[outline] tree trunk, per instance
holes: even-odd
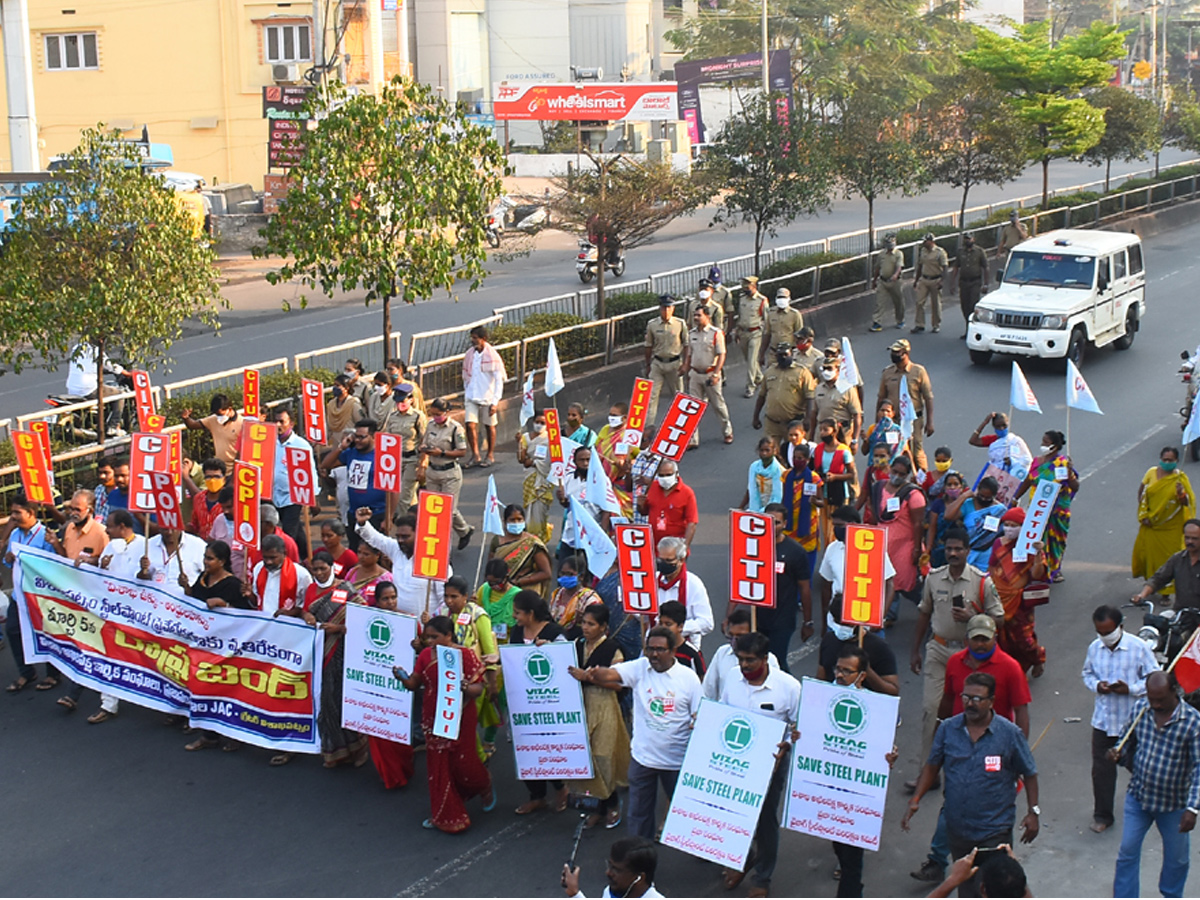
[[[764,240],[765,240],[762,224],[756,221],[756,226],[754,244],[754,274],[761,277],[760,264],[760,256]]]
[[[1106,158],[1105,175],[1104,192],[1107,193],[1110,188],[1111,158],[1112,157]]]
[[[967,205],[968,195],[971,185],[969,180],[964,183],[960,207],[959,220],[959,251],[961,254],[962,238],[966,231],[965,210]]]
[[[1041,202],[1043,207],[1048,203],[1048,172],[1049,158],[1045,157],[1042,161],[1042,200]]]
[[[390,335],[392,330],[391,323],[391,301],[396,292],[394,283],[391,292],[383,298],[382,306],[383,310],[383,359],[385,363],[392,355],[390,344]]]
[[[97,443],[104,443],[106,434],[106,424],[104,414],[104,348],[105,344],[102,339],[95,346],[97,353],[96,359],[97,373],[97,394],[96,398],[97,408]],[[145,427],[139,421],[139,428]]]
[[[607,319],[605,297],[605,263],[607,248],[606,234],[602,232],[598,234],[596,247],[597,255],[597,319]]]
[[[876,246],[876,242],[874,224],[874,195],[864,196],[868,205],[868,249],[865,262],[865,280],[869,286],[872,275],[872,257]]]

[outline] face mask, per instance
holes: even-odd
[[[1019,526],[1005,524],[1003,527],[1004,536],[1010,540],[1015,540],[1021,530]]]
[[[656,481],[663,490],[669,490],[675,486],[678,476],[674,474],[670,475],[660,476],[656,476]]]
[[[656,562],[656,568],[659,574],[667,578],[676,572],[677,566],[675,561],[669,561],[658,559]]]
[[[1105,646],[1110,649],[1114,648],[1119,642],[1123,634],[1123,628],[1119,626],[1107,635],[1099,635],[1100,639]]]
[[[996,428],[995,432],[998,438],[1006,438],[1009,432],[1007,428]]]
[[[102,485],[107,488],[110,489],[115,486],[115,477],[110,474],[104,478],[101,482]]]
[[[335,576],[331,571],[327,579],[323,581],[317,579],[316,582],[317,586],[321,588],[326,588],[332,585]]]
[[[822,371],[822,376],[824,380],[832,382],[832,381],[836,380],[838,373],[836,369],[828,368],[824,368]]]
[[[620,416],[614,416],[610,415],[608,418],[609,427],[614,429],[622,427],[623,423],[623,418]]]
[[[947,488],[943,490],[943,496],[948,499],[952,500],[961,495],[961,489],[955,488]]]
[[[533,428],[534,433],[539,434],[543,433],[547,426],[543,423],[534,423]]]
[[[1040,445],[1040,452],[1044,455],[1048,455],[1053,452],[1054,448],[1048,445]]]
[[[874,468],[881,470],[887,469],[888,465],[888,461],[886,457],[882,459],[876,459],[873,463]]]
[[[579,586],[579,579],[577,575],[572,575],[570,576],[559,576],[557,580],[560,587],[567,589],[573,589]]]
[[[225,479],[222,477],[217,477],[215,478],[206,478],[204,482],[208,492],[215,494],[221,490],[225,483]]]
[[[894,353],[890,354],[890,356],[892,363],[898,365],[902,363],[904,359],[904,355],[899,353]]]
[[[389,391],[389,386],[385,384],[381,385],[376,386],[377,393],[381,396],[385,396]]]
[[[942,461],[935,461],[935,469],[939,472],[946,472],[952,467],[952,460]]]
[[[446,422],[448,417],[445,415],[437,415],[433,417],[433,421],[438,425],[442,425]]]
[[[708,289],[704,289],[699,292],[699,299],[705,300],[709,299],[712,295],[712,291]]]
[[[286,441],[293,434],[293,429],[289,427],[286,429],[280,428],[279,432],[279,436],[281,440]]]
[[[756,682],[765,675],[767,668],[767,664],[764,662],[755,669],[748,672],[744,670],[742,670],[743,677],[750,682]]]
[[[1177,461],[1161,461],[1160,465],[1163,470],[1167,472],[1171,472],[1175,470],[1177,466]]]
[[[349,378],[354,379],[358,375],[357,371],[351,368],[345,369],[344,370],[343,374]]]
[[[402,413],[409,411],[410,405],[407,400],[401,400],[397,402],[397,410]]]
[[[230,416],[226,414],[222,414],[217,416],[218,424],[224,425],[230,420]]]
[[[975,659],[981,661],[989,659],[993,656],[996,648],[994,643],[991,649],[984,653],[978,653],[972,648],[968,648],[970,655]]]
[[[844,542],[846,534],[846,526],[835,526],[833,530],[835,540]]]
[[[776,355],[778,365],[782,368],[788,368],[792,366],[793,362],[792,357],[788,354],[781,353]]]
[[[342,386],[338,385],[333,387],[332,393],[335,398],[340,398],[345,395],[345,390]]]
[[[827,613],[827,627],[839,641],[845,641],[851,639],[854,634],[854,627],[841,624],[833,617],[832,613]]]
[[[895,487],[903,485],[906,479],[905,476],[897,475],[894,474],[889,477],[889,484]]]
[[[509,534],[515,535],[519,535],[525,532],[526,528],[526,524],[524,520],[517,522],[510,522],[506,523],[506,529]]]
[[[776,298],[775,303],[776,307],[780,309],[785,309],[789,307],[790,301],[786,298]]]

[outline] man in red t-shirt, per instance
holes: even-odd
[[[646,516],[653,530],[654,547],[664,537],[681,537],[690,547],[698,522],[698,511],[695,494],[691,488],[681,482],[678,473],[677,463],[671,460],[665,460],[659,465],[654,482],[639,501],[639,512]]]
[[[963,711],[962,694],[966,677],[973,672],[986,672],[995,678],[996,686],[993,708],[995,714],[1010,719],[1022,730],[1027,738],[1029,733],[1028,705],[1032,698],[1025,675],[1019,663],[997,645],[995,619],[986,615],[975,615],[967,622],[967,648],[952,655],[947,662],[944,692],[939,709],[939,719],[946,719]]]

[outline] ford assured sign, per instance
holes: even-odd
[[[678,119],[677,104],[677,85],[671,81],[654,83],[520,84],[499,83],[493,86],[493,109],[496,120],[587,121],[666,121]]]

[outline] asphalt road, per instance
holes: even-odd
[[[505,743],[492,763],[501,800],[494,814],[476,815],[470,831],[456,838],[420,829],[429,807],[420,755],[416,780],[400,792],[385,793],[371,769],[326,772],[310,757],[279,769],[267,768],[267,751],[184,753],[185,736],[158,724],[159,716],[125,704],[118,719],[99,728],[84,723],[96,700],[91,693],[73,716],[53,704],[55,692],[0,696],[0,745],[8,819],[4,892],[13,895],[240,895],[561,896],[557,877],[570,848],[572,816],[545,814],[519,819],[511,810],[525,798]],[[1049,653],[1046,674],[1033,684],[1032,735],[1050,726],[1036,753],[1041,775],[1042,834],[1019,853],[1037,896],[1101,896],[1109,893],[1120,826],[1098,836],[1090,833],[1089,725],[1092,703],[1079,680],[1094,605],[1128,599],[1137,586],[1128,576],[1137,483],[1162,445],[1177,442],[1181,388],[1175,374],[1178,351],[1200,342],[1192,297],[1200,266],[1196,253],[1200,224],[1147,242],[1148,312],[1132,350],[1094,352],[1082,368],[1106,415],[1074,414],[1071,452],[1084,480],[1074,508],[1064,583],[1038,614],[1039,634]],[[986,455],[965,442],[986,411],[1008,405],[1008,362],[974,368],[952,326],[916,341],[912,358],[930,368],[937,400],[933,445],[949,444],[960,469],[978,471]],[[702,426],[702,447],[686,456],[681,472],[701,497],[702,518],[694,553],[694,569],[717,594],[726,577],[726,509],[742,496],[744,468],[755,458],[750,402],[729,393],[738,438],[732,447],[720,444],[714,422]],[[906,800],[899,786],[918,769],[921,682],[902,665],[901,757],[895,769],[880,851],[866,859],[868,896],[919,896],[929,889],[907,876],[924,859],[938,804],[930,797],[907,834],[898,825]],[[834,857],[826,842],[784,832],[775,886],[776,895],[834,896]],[[1025,369],[1046,415],[1017,413],[1012,428],[1035,447],[1044,429],[1064,427],[1063,376],[1052,365],[1030,364]],[[664,848],[657,885],[669,896],[723,896],[718,868]],[[599,896],[606,849],[616,834],[602,831],[586,834],[580,856],[585,892]],[[884,366],[893,332],[854,335],[857,357],[865,372]],[[495,471],[502,500],[519,497],[520,470],[509,454]],[[480,516],[486,477],[476,469],[467,477],[463,507],[471,519]],[[914,611],[907,607],[889,636],[903,664],[911,646]],[[1159,863],[1158,838],[1151,835],[1143,862],[1143,890],[1152,891]],[[812,674],[816,660],[794,642],[794,672]],[[0,654],[0,684],[15,678],[10,653]],[[459,568],[474,568],[477,546],[455,558]]]
[[[223,330],[219,339],[207,333],[185,337],[172,348],[173,363],[151,367],[152,378],[159,384],[370,337],[381,332],[381,315],[378,306],[362,307],[363,292],[337,295],[331,299],[304,292],[294,285],[275,287],[260,281],[229,285],[222,292],[232,308],[222,314]],[[574,271],[574,238],[559,231],[541,234],[531,255],[497,263],[479,290],[470,293],[464,284],[454,293],[393,310],[393,329],[403,332],[406,353],[410,334],[490,317],[493,308],[579,290],[582,286]],[[629,252],[627,274],[609,286],[682,267],[753,252],[753,229],[710,227],[711,211],[702,211],[666,226],[649,245]],[[0,418],[38,411],[47,395],[64,391],[65,375],[36,369],[0,375]],[[863,229],[867,222],[865,202],[841,199],[827,213],[793,223],[767,242],[767,246],[783,246]],[[939,215],[960,208],[960,192],[940,185],[915,198],[893,197],[876,201],[876,227]],[[971,206],[1036,194],[1041,190],[1041,169],[1033,166],[1018,180],[1002,188],[986,185],[971,190]],[[1104,178],[1102,169],[1077,163],[1055,161],[1050,168],[1051,187],[1070,187]],[[1125,174],[1153,166],[1153,160],[1114,166],[1113,183],[1118,185]],[[1191,156],[1170,148],[1161,155],[1163,169]],[[300,310],[300,297],[307,296],[310,306]],[[284,301],[291,305],[291,312],[282,312]]]

